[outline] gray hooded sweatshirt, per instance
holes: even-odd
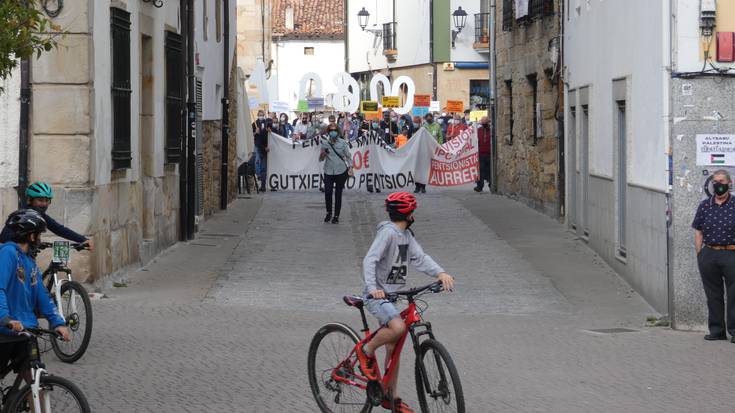
[[[363,262],[363,272],[365,288],[363,293],[366,297],[370,292],[380,289],[388,293],[400,290],[405,287],[407,275],[407,264],[411,263],[415,269],[435,278],[444,271],[429,255],[425,254],[422,248],[413,236],[410,230],[402,231],[392,222],[386,221],[377,225],[377,234]]]

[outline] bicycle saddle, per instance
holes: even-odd
[[[351,306],[360,309],[363,307],[364,303],[363,297],[351,295],[353,296],[344,296],[343,299],[345,303],[349,306]]]

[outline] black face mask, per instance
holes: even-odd
[[[729,184],[726,184],[718,182],[714,182],[713,184],[713,188],[716,195],[720,196],[724,195],[728,192],[729,188]]]
[[[45,214],[48,208],[48,206],[31,206],[31,209],[33,209],[42,214]]]

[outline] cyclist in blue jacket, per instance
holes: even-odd
[[[41,233],[46,230],[46,224],[40,213],[31,209],[21,209],[11,214],[6,225],[13,231],[13,238],[0,248],[0,336],[14,336],[27,327],[31,328],[38,327],[37,311],[48,320],[50,328],[56,330],[66,342],[70,340],[70,333],[42,281],[42,274],[31,255],[41,242]],[[17,361],[27,356],[26,341],[0,340],[9,342],[0,348],[0,370],[11,360]]]
[[[46,224],[47,229],[56,235],[76,243],[85,244],[90,251],[93,251],[93,242],[82,235],[62,225],[46,214],[46,212],[53,198],[53,190],[48,184],[41,182],[35,182],[27,188],[25,193],[28,199],[28,207],[35,210],[40,213]],[[4,243],[10,241],[13,237],[12,231],[6,223],[0,234],[0,243]]]

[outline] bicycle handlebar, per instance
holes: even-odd
[[[51,336],[55,338],[60,338],[61,334],[54,330],[39,328],[24,327],[23,331],[18,332],[19,335],[38,336],[47,335]],[[6,328],[12,329],[12,325],[8,324],[7,323]]]
[[[78,251],[88,250],[88,244],[84,243],[69,243],[70,247]],[[38,250],[42,250],[53,247],[53,243],[49,242],[42,242],[39,246]]]
[[[414,297],[428,290],[433,293],[440,293],[443,289],[443,284],[439,281],[421,287],[418,287],[407,290],[394,292],[385,294],[385,298],[389,300],[393,301],[402,296],[410,297]],[[365,298],[370,299],[374,299],[371,293]]]

